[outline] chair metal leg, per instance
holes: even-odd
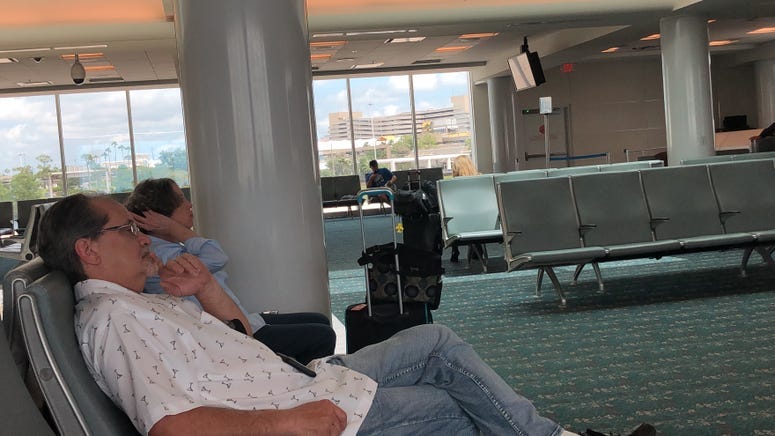
[[[747,247],[744,252],[741,263],[740,272],[741,277],[745,278],[747,275],[746,267],[753,250],[753,248],[751,247]]]
[[[764,262],[768,265],[772,266],[775,265],[775,262],[771,256],[771,254],[769,250],[765,247],[761,246],[757,246],[755,249],[759,254],[762,258]]]
[[[604,290],[604,286],[598,262],[592,262],[592,264],[598,283],[599,291],[603,292]]]
[[[541,295],[541,286],[544,274],[544,268],[542,267],[538,269],[536,283],[536,297],[540,297]]]
[[[486,249],[483,249],[481,245],[475,243],[469,245],[469,254],[471,251],[475,252],[482,267],[482,272],[485,273],[487,272],[487,266]]]
[[[566,303],[566,299],[562,290],[560,283],[551,267],[546,267],[546,273],[550,278],[561,301],[560,305],[565,307]]]
[[[577,284],[578,278],[580,275],[583,269],[586,264],[582,263],[577,265],[572,278],[571,285],[574,286]]]

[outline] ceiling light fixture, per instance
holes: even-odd
[[[470,46],[443,46],[445,47],[440,47],[434,50],[436,52],[444,53],[453,52],[458,52],[466,50],[470,48]]]
[[[31,87],[44,86],[48,86],[53,85],[53,82],[49,81],[43,81],[33,82],[29,81],[31,82],[16,82],[17,86],[22,87]]]
[[[393,30],[384,30],[368,31],[364,31],[346,32],[345,35],[348,36],[375,35],[393,34],[406,33],[412,33],[417,31],[415,30],[395,29]]]
[[[84,67],[85,71],[100,71],[115,70],[115,66],[111,65],[96,65],[92,66],[86,66]]]
[[[18,58],[12,58],[8,57],[10,58],[0,58],[0,64],[16,63],[20,62]]]
[[[714,40],[716,41],[711,41],[709,42],[709,46],[722,46],[731,44],[737,41],[733,40]]]
[[[381,66],[385,63],[383,62],[377,62],[378,63],[352,65],[351,69],[357,69],[376,68]]]
[[[647,41],[651,40],[655,40],[660,39],[661,35],[658,33],[644,37],[640,38],[640,40]]]
[[[80,60],[91,60],[100,58],[104,57],[104,53],[92,53],[70,54],[64,54],[59,56],[63,60],[75,60],[76,56],[78,56]]]
[[[0,54],[5,53],[18,53],[22,52],[39,51],[48,51],[52,50],[48,47],[43,47],[41,48],[30,48],[18,49],[4,50],[0,50]]]
[[[344,36],[344,33],[340,32],[336,32],[332,33],[323,33],[313,34],[312,37],[315,38],[335,37],[339,37]]]
[[[106,44],[96,44],[94,45],[72,46],[55,47],[52,49],[57,50],[82,50],[91,49],[102,48],[106,48],[109,46]]]
[[[384,41],[385,44],[394,43],[405,43],[418,42],[422,41],[427,38],[423,36],[420,36],[416,37],[412,37],[390,38]]]
[[[345,45],[346,41],[340,40],[338,41],[325,41],[313,42],[309,43],[310,47],[340,47],[344,45]]]
[[[310,54],[310,59],[314,61],[315,60],[326,60],[330,59],[332,55],[330,54],[312,54],[311,56]]]
[[[760,34],[775,33],[775,27],[764,27],[760,28],[746,33],[748,34]]]
[[[487,33],[476,33],[464,34],[460,36],[459,35],[459,39],[479,39],[493,37],[498,35],[500,33],[496,32],[489,32]]]
[[[612,53],[617,51],[621,48],[619,47],[611,47],[607,49],[601,51],[601,53]]]

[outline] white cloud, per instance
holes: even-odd
[[[439,79],[438,74],[423,74],[413,76],[413,84],[415,92],[420,91],[431,91],[437,89],[439,83]]]

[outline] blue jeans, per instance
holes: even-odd
[[[547,436],[558,435],[562,430],[559,425],[546,418],[539,416],[531,402],[518,394],[485,363],[470,346],[449,329],[441,325],[421,325],[400,332],[383,342],[366,347],[353,354],[332,357],[328,362],[345,366],[369,376],[378,383],[375,399],[359,431],[363,435],[423,435],[427,434],[458,435],[484,434],[489,435],[536,435]]]

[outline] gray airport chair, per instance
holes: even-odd
[[[680,250],[681,244],[678,240],[655,241],[652,234],[649,214],[644,194],[641,185],[639,171],[628,171],[572,176],[571,181],[583,239],[586,246],[601,246],[606,248],[607,258],[620,258],[635,257],[652,252],[666,252]]]
[[[504,255],[509,271],[520,269],[537,268],[536,294],[540,295],[541,284],[544,273],[549,276],[563,305],[567,303],[562,288],[553,270],[554,266],[584,264],[605,256],[605,250],[601,247],[583,246],[579,236],[578,223],[571,191],[570,180],[566,178],[542,178],[522,181],[503,182],[498,184],[497,198],[504,241]],[[596,267],[596,272],[600,283],[599,271]]]
[[[0,236],[9,236],[13,234],[13,227],[12,223],[13,219],[13,203],[9,201],[4,202],[0,202]]]
[[[31,283],[45,275],[49,271],[41,258],[37,257],[32,260],[21,264],[9,271],[3,279],[3,325],[6,333],[9,346],[20,375],[26,376],[29,364],[19,323],[18,314],[16,303],[18,297]]]
[[[743,245],[755,241],[751,233],[739,233],[725,234],[719,215],[718,205],[711,182],[707,166],[701,165],[684,166],[657,168],[641,171],[641,177],[648,204],[653,229],[656,240],[680,240],[685,250],[693,251],[716,247],[721,248]]]
[[[51,436],[55,434],[43,417],[40,411],[32,399],[22,379],[16,370],[15,363],[6,340],[6,334],[4,330],[0,336],[0,391],[2,395],[0,399],[0,422],[2,422],[1,434],[14,435],[45,436]]]
[[[767,159],[708,165],[724,228],[727,233],[753,233],[757,244],[766,246],[775,244],[775,230],[771,230],[775,221],[775,192],[772,188],[775,184],[775,168],[773,160]],[[774,264],[769,252],[760,246],[757,250],[767,263]],[[745,269],[753,248],[745,251],[742,263],[741,274],[746,275]]]
[[[469,245],[469,261],[471,257],[471,249],[476,250],[483,267],[483,271],[487,271],[487,262],[486,249],[479,250],[476,244],[501,243],[503,235],[499,227],[498,209],[492,175],[478,175],[458,177],[437,182],[437,190],[442,226],[442,236],[445,247],[455,244]]]
[[[0,257],[10,258],[20,260],[30,260],[34,258],[37,252],[37,240],[38,224],[43,214],[54,202],[36,204],[31,207],[26,229],[21,237],[10,238],[16,243],[0,247]]]
[[[74,333],[74,297],[72,288],[64,274],[55,270],[29,286],[19,298],[17,302],[23,335],[32,366],[53,419],[60,434],[68,436],[95,435],[134,436],[138,434],[129,419],[101,390],[91,376],[83,359]]]
[[[637,161],[616,163],[599,165],[598,168],[600,173],[601,172],[628,171],[646,169],[656,167],[663,167],[663,161],[659,160],[644,160],[642,161]]]
[[[598,165],[586,165],[584,166],[573,167],[551,168],[547,170],[547,177],[561,177],[582,174],[599,173]]]
[[[493,175],[495,184],[502,182],[533,179],[538,178],[543,178],[547,177],[547,172],[543,169],[536,169],[532,170],[525,170],[509,172],[504,174],[497,174]]]

